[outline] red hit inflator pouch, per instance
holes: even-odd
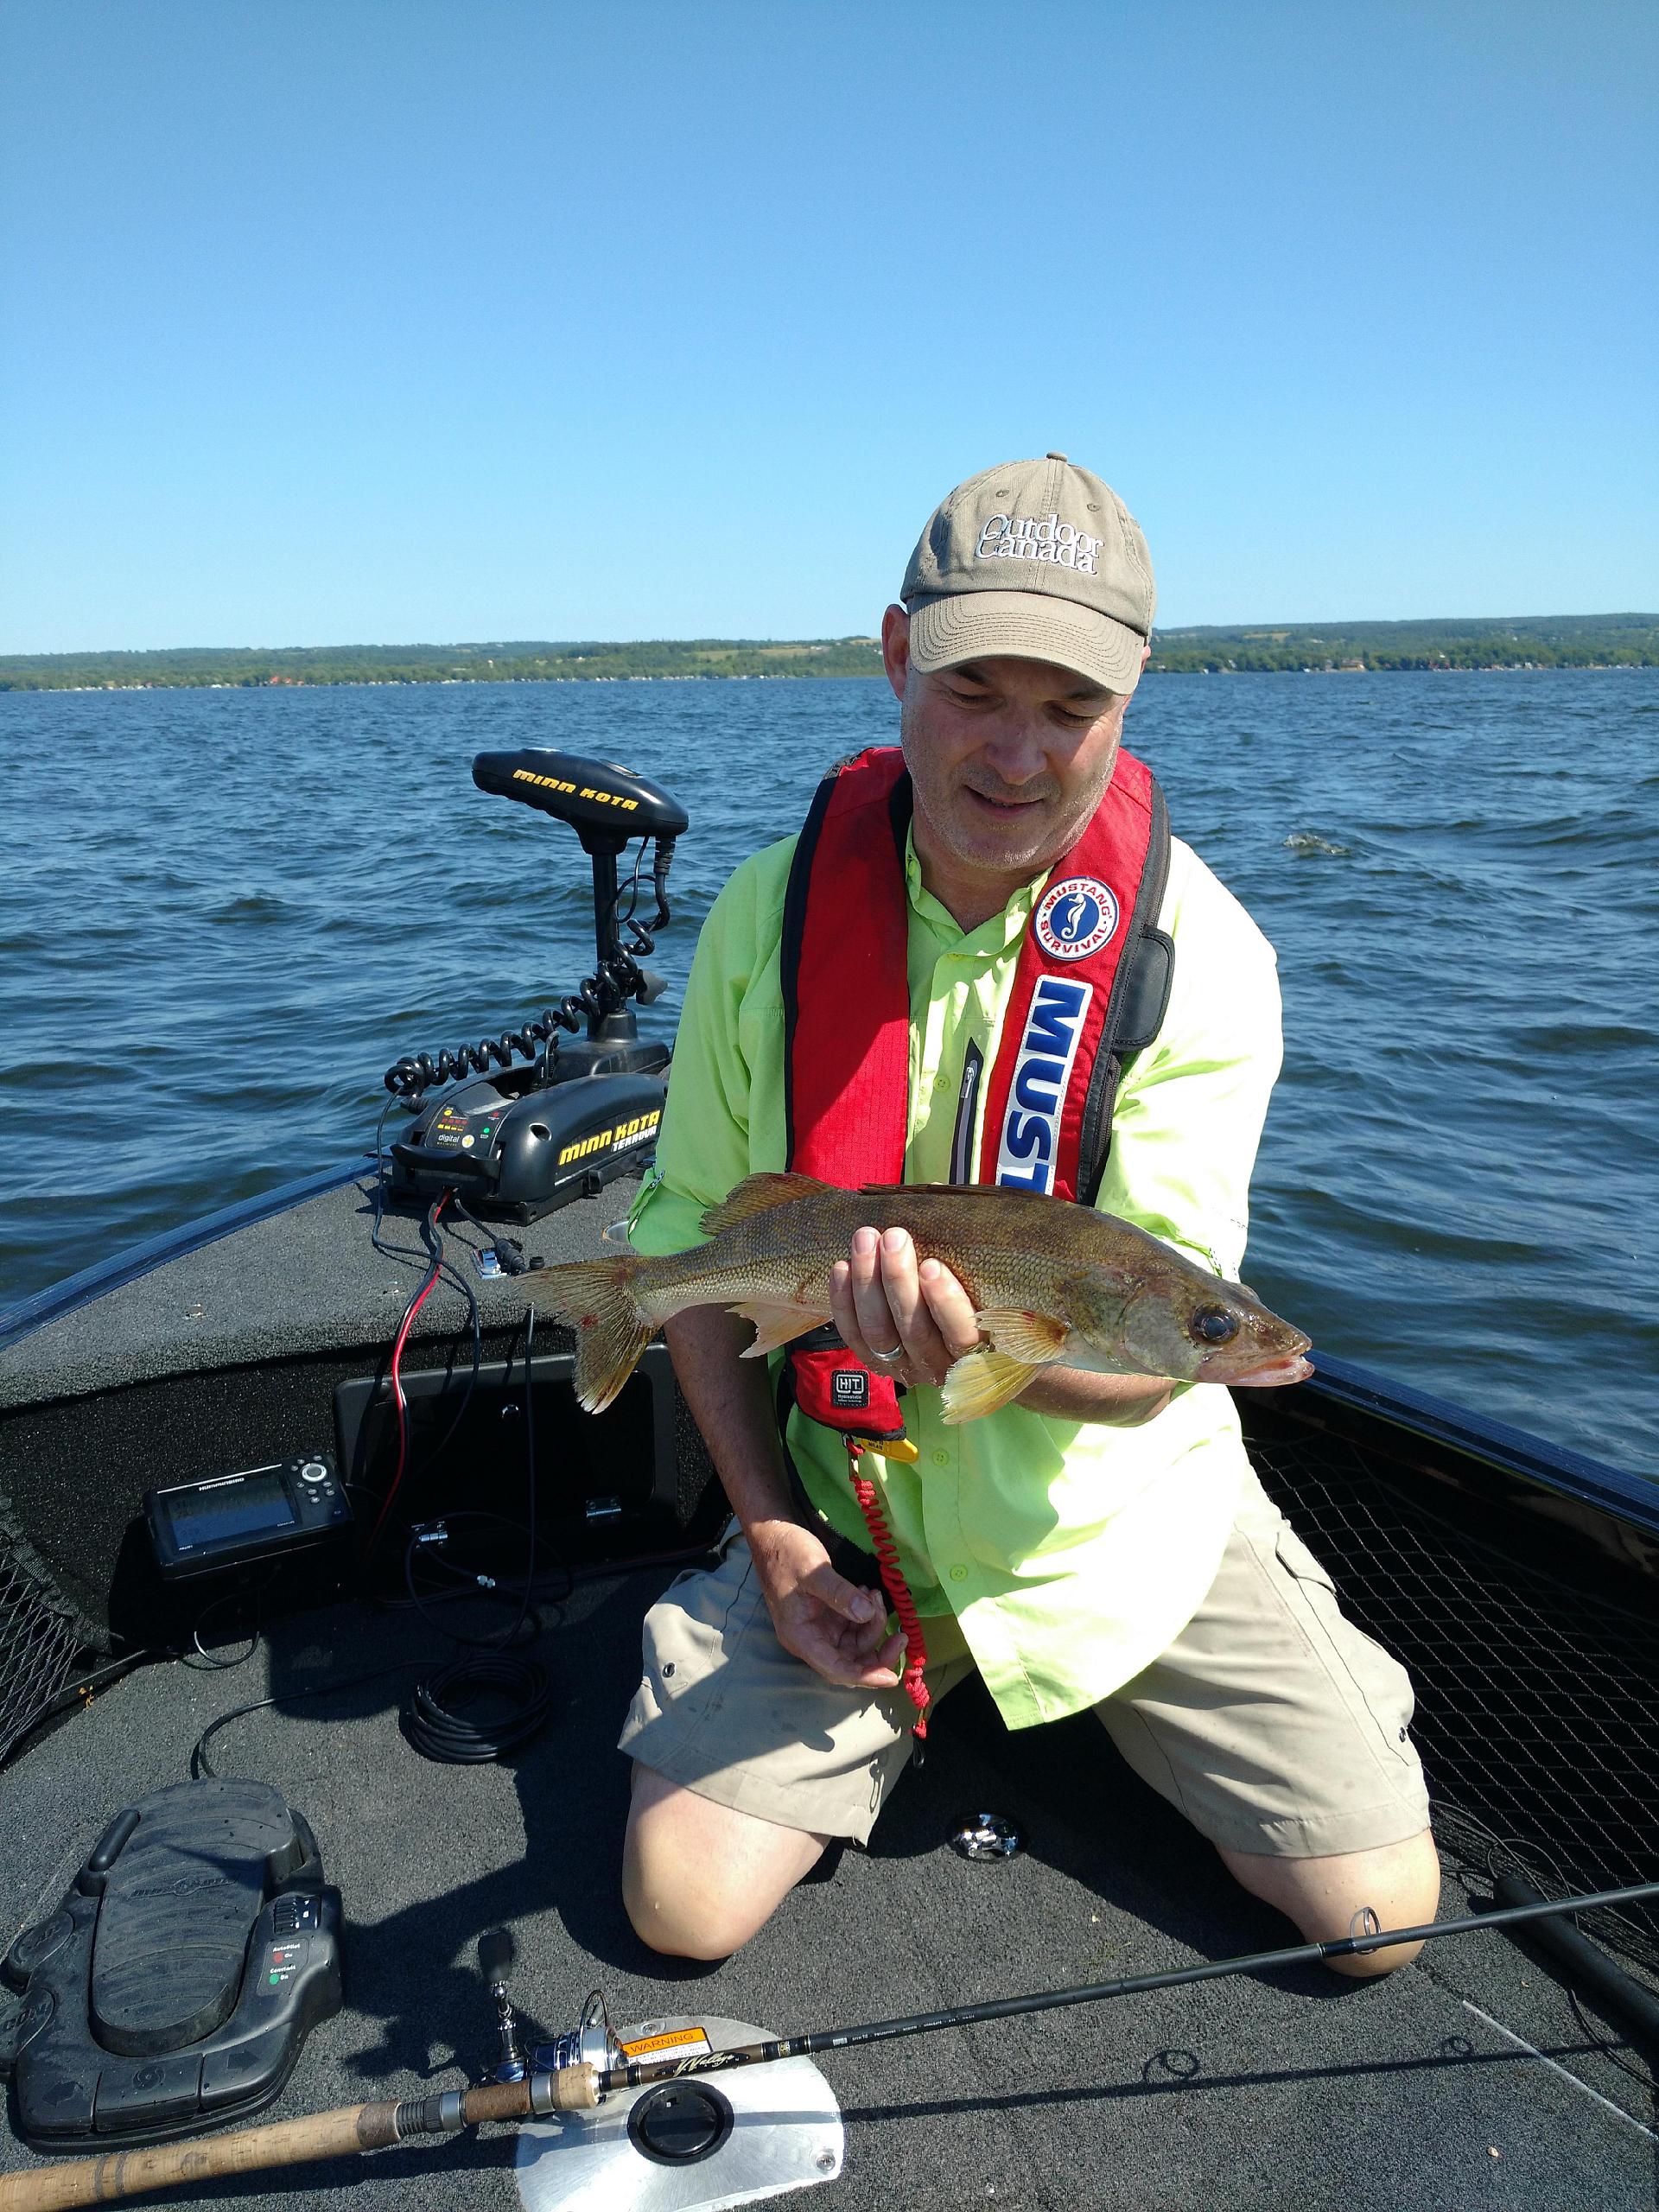
[[[796,1400],[801,1411],[814,1421],[842,1433],[879,1441],[903,1435],[904,1423],[894,1383],[888,1377],[873,1373],[842,1345],[812,1349],[792,1348],[788,1354],[793,1377]]]

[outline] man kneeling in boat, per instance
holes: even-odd
[[[752,1172],[794,1166],[849,1188],[867,1183],[1002,1182],[1094,1202],[1230,1279],[1243,1261],[1249,1178],[1281,1050],[1274,956],[1239,904],[1167,828],[1154,779],[1120,745],[1126,706],[1148,654],[1154,597],[1145,539],[1113,491],[1058,454],[991,470],[956,489],[931,518],[882,632],[903,747],[868,752],[825,785],[804,831],[740,866],[704,925],[680,1027],[657,1166],[630,1224],[638,1250],[671,1253],[698,1242],[702,1215]],[[975,1668],[1012,1728],[1093,1709],[1130,1765],[1210,1838],[1236,1878],[1317,1941],[1344,1936],[1368,1906],[1386,1928],[1432,1919],[1440,1881],[1404,1670],[1343,1618],[1328,1577],[1261,1491],[1225,1389],[1049,1366],[1007,1407],[957,1427],[943,1421],[938,1384],[981,1335],[956,1277],[874,1218],[833,1278],[834,1324],[861,1367],[836,1389],[874,1400],[896,1382],[915,1462],[864,1457],[925,1643],[929,1710]],[[715,1570],[681,1577],[646,1618],[644,1675],[620,1741],[635,1763],[623,1883],[633,1926],[659,1952],[715,1959],[747,1942],[834,1841],[864,1841],[912,1752],[912,1703],[897,1678],[906,1645],[879,1589],[842,1434],[806,1415],[788,1363],[780,1393],[740,1318],[704,1306],[668,1325],[674,1365],[741,1527]],[[1401,1946],[1338,1967],[1376,1974],[1412,1955]]]

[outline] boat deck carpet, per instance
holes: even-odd
[[[429,1764],[397,1729],[399,1692],[423,1663],[447,1656],[435,1630],[410,1613],[346,1606],[276,1622],[246,1665],[222,1673],[175,1662],[141,1668],[38,1740],[5,1776],[0,1943],[54,1903],[115,1809],[186,1772],[193,1743],[214,1716],[262,1696],[276,1700],[215,1738],[218,1770],[269,1779],[310,1820],[347,1911],[346,2009],[317,2031],[271,2117],[462,2084],[493,2062],[493,2008],[474,1963],[479,1933],[505,1924],[517,1936],[514,1996],[542,2034],[569,2027],[590,1987],[603,1987],[615,2022],[703,2009],[782,2031],[842,2024],[1253,1950],[1294,1939],[1287,1923],[1233,1888],[1205,1847],[1120,1764],[1090,1718],[1010,1737],[977,1689],[962,1690],[941,1715],[925,1770],[906,1777],[865,1853],[848,1853],[830,1880],[803,1886],[749,1948],[718,1967],[675,1968],[644,1950],[623,1916],[614,1873],[628,1783],[613,1742],[637,1674],[639,1616],[668,1577],[663,1569],[585,1580],[550,1617],[541,1650],[558,1683],[553,1723],[510,1764],[468,1768]],[[923,2212],[923,2208],[1294,2207],[1412,2212],[1634,2212],[1655,2206],[1659,2126],[1650,2093],[1606,2050],[1618,2040],[1503,1936],[1453,1937],[1383,1983],[1357,1986],[1307,1967],[831,2055],[823,2062],[847,2122],[845,2171],[812,2196],[830,2212]],[[512,2208],[517,2202],[512,2135],[503,2130],[190,2190],[168,2201],[212,2207]],[[966,1863],[945,1841],[957,1818],[983,1807],[1018,1821],[1030,1847],[1007,1864]],[[345,1677],[394,1666],[405,1671],[340,1692]],[[0,2171],[31,2163],[6,2132]],[[1463,1910],[1465,1892],[1449,1883],[1444,1913]]]

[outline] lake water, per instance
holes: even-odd
[[[1658,967],[1659,671],[1147,678],[1130,712],[1129,741],[1164,780],[1175,828],[1240,895],[1279,949],[1287,1052],[1255,1179],[1249,1280],[1325,1349],[1629,1467],[1659,1475]],[[676,919],[655,961],[673,985],[645,1026],[671,1023],[700,918],[740,858],[798,823],[819,773],[838,755],[894,734],[893,704],[877,682],[829,681],[0,695],[0,1103],[9,1136],[0,1172],[0,1303],[21,1296],[173,1223],[344,1158],[367,1143],[391,1060],[513,1026],[575,982],[592,957],[587,863],[568,829],[474,789],[474,751],[534,743],[625,760],[660,778],[692,817],[675,865]]]

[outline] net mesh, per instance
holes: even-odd
[[[1418,1697],[1413,1732],[1427,1774],[1442,1855],[1468,1871],[1515,1870],[1543,1892],[1611,1888],[1659,1879],[1659,1626],[1513,1561],[1390,1489],[1387,1460],[1324,1433],[1316,1438],[1253,1442],[1251,1453],[1265,1487],[1333,1577],[1346,1615],[1408,1667]],[[1585,1929],[1630,1962],[1659,1971],[1659,1912],[1644,1906],[1585,1915]]]
[[[80,1623],[55,1597],[47,1579],[35,1566],[28,1546],[0,1515],[0,1760],[64,1690],[86,1646]]]

